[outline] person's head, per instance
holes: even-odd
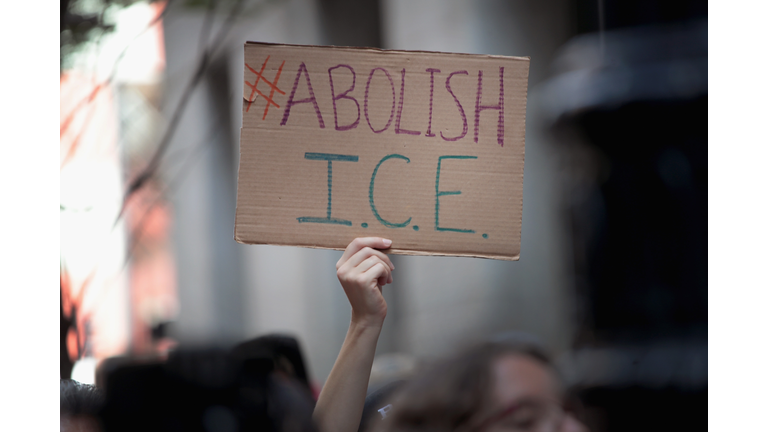
[[[70,379],[60,379],[60,431],[65,432],[97,432],[102,430],[98,419],[99,411],[103,404],[103,395],[97,388],[91,385],[83,384]]]
[[[393,409],[382,424],[384,430],[403,432],[445,432],[449,431],[472,432],[530,431],[535,432],[585,431],[587,429],[562,409],[563,393],[558,376],[548,356],[540,346],[529,338],[513,336],[481,344],[433,367],[420,377],[410,382],[393,402]]]
[[[100,419],[105,432],[138,431],[159,431],[178,430],[191,431],[208,430],[282,432],[315,432],[312,416],[314,401],[306,386],[288,373],[274,367],[272,357],[245,356],[234,355],[225,349],[209,348],[178,348],[164,361],[146,361],[135,359],[112,368],[105,375],[104,386],[106,399],[104,407],[100,412]]]

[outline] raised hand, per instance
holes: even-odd
[[[352,322],[363,326],[381,326],[387,313],[387,306],[382,294],[382,286],[393,282],[392,273],[394,267],[388,256],[378,249],[388,249],[392,244],[391,240],[375,237],[357,238],[350,243],[336,265],[338,278],[346,294],[352,308]]]
[[[358,432],[364,406],[369,377],[377,343],[387,311],[387,306],[381,291],[383,286],[393,281],[392,274],[394,267],[388,257],[380,250],[389,248],[392,244],[391,240],[373,237],[354,239],[346,249],[336,266],[338,278],[346,294],[352,308],[352,317],[347,335],[331,372],[319,396],[313,416],[320,432]]]

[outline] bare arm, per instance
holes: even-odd
[[[377,249],[388,249],[392,242],[381,238],[370,237],[355,239],[347,248],[337,264],[337,275],[352,307],[351,323],[337,360],[320,394],[313,416],[320,432],[357,432],[361,420],[371,368],[377,342],[387,311],[387,306],[381,292],[382,286],[392,282],[392,273],[394,267],[388,257]]]

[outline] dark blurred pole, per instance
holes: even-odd
[[[583,398],[594,431],[695,430],[706,428],[707,392],[707,273],[708,109],[707,86],[708,34],[706,1],[575,1],[577,31],[588,34],[566,43],[554,63],[555,74],[545,85],[544,97],[552,131],[560,138],[567,174],[566,213],[572,227],[574,264],[581,318],[574,349],[564,362],[565,370]]]
[[[380,48],[382,45],[380,7],[378,0],[320,0],[319,4],[325,33],[328,45],[347,46],[374,47]]]
[[[243,279],[242,246],[233,241],[236,181],[236,139],[231,126],[239,112],[233,111],[232,100],[235,94],[228,63],[231,53],[237,45],[230,37],[219,47],[219,35],[230,22],[230,16],[237,11],[232,3],[220,3],[212,25],[200,11],[178,2],[173,4],[163,21],[166,64],[162,112],[170,118],[183,100],[189,103],[168,143],[169,153],[163,158],[159,173],[169,184],[178,176],[184,180],[175,182],[169,197],[173,211],[174,246],[180,314],[173,327],[173,337],[182,342],[230,344],[243,338],[246,316],[243,300],[246,287]],[[208,27],[211,31],[206,46],[218,46],[208,61],[198,85],[193,88],[189,100],[184,99],[190,79],[201,59],[201,36]]]
[[[605,0],[598,0],[598,7],[599,27],[600,49],[601,58],[604,58],[605,54]]]
[[[246,311],[243,307],[244,290],[248,288],[244,282],[241,248],[245,247],[232,241],[235,217],[237,160],[236,150],[239,138],[233,135],[229,125],[233,122],[230,99],[234,93],[233,84],[230,80],[229,62],[225,56],[212,61],[205,78],[213,112],[218,113],[218,123],[212,126],[219,129],[218,133],[220,138],[209,155],[210,161],[219,175],[211,176],[212,188],[209,220],[214,221],[209,228],[213,234],[210,238],[211,246],[215,251],[217,264],[213,269],[213,282],[218,285],[219,280],[224,284],[215,287],[217,295],[213,297],[215,313],[222,331],[229,335],[239,335],[243,333]]]
[[[69,329],[73,327],[71,320],[66,318],[64,312],[63,294],[60,289],[60,379],[70,379],[74,364],[72,360],[69,357],[67,346],[67,337]]]
[[[566,45],[556,63],[560,73],[547,83],[545,96],[553,130],[562,137],[571,175],[568,203],[575,244],[576,272],[582,282],[582,293],[589,302],[582,343],[591,338],[620,340],[706,333],[707,228],[707,23],[703,21],[676,26],[648,27],[619,32],[608,32],[606,58],[601,61],[598,35],[577,39]]]

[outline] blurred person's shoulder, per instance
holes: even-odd
[[[370,393],[366,398],[360,425],[358,432],[365,432],[374,430],[379,423],[385,419],[393,407],[393,401],[398,391],[406,384],[407,380],[398,380],[389,383]]]

